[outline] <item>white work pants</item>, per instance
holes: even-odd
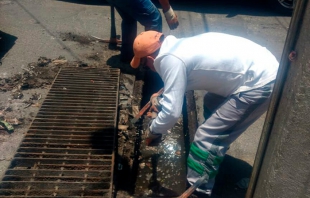
[[[207,174],[209,175],[209,179],[204,182],[197,190],[198,191],[207,194],[211,194],[215,179],[215,176],[230,144],[234,141],[253,123],[267,110],[274,84],[274,81],[264,86],[253,90],[232,95],[225,99],[223,103],[219,104],[215,104],[219,101],[219,97],[213,94],[207,93],[205,98],[207,103],[210,103],[215,105],[219,105],[215,110],[211,109],[215,107],[207,107],[211,112],[210,117],[206,119],[204,123],[198,127],[192,144],[190,150],[187,162],[188,166],[188,170],[187,177],[188,181],[191,185],[197,181],[202,175]]]

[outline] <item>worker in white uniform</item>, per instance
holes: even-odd
[[[230,144],[267,110],[277,73],[279,64],[273,54],[265,48],[245,38],[221,33],[210,32],[191,37],[179,39],[171,35],[166,37],[161,33],[154,31],[145,31],[136,37],[133,47],[135,55],[131,62],[132,68],[138,68],[142,59],[147,66],[158,73],[164,82],[164,91],[160,100],[155,94],[151,99],[154,104],[159,103],[161,107],[157,117],[153,119],[149,126],[147,137],[149,143],[167,133],[168,129],[172,128],[181,114],[184,95],[187,90],[206,90],[210,95],[225,97],[225,99],[198,128],[191,146],[187,162],[188,167],[187,180],[191,185],[203,175],[208,174],[208,178],[196,191],[205,194],[211,194],[215,176]]]

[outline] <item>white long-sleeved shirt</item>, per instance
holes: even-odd
[[[190,90],[203,90],[226,97],[237,93],[251,90],[265,85],[274,80],[276,76],[279,64],[274,56],[265,48],[247,39],[231,35],[220,33],[205,33],[193,37],[178,39],[173,36],[167,36],[162,45],[159,53],[154,62],[155,69],[161,77],[164,83],[164,89],[163,98],[160,102],[162,105],[162,109],[150,127],[151,131],[155,133],[166,133],[177,121],[181,113],[185,91]]]

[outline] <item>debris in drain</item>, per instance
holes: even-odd
[[[141,155],[139,159],[139,163],[145,163],[145,167],[141,168],[141,166],[139,166],[138,174],[145,179],[141,179],[137,180],[135,191],[135,195],[138,197],[177,197],[185,190],[186,186],[186,179],[185,175],[186,171],[185,166],[185,157],[183,149],[184,140],[182,135],[179,135],[183,133],[182,117],[180,117],[177,123],[165,137],[163,141],[157,146],[153,147],[145,146],[144,139],[145,134],[142,134],[142,140],[140,150]],[[145,117],[143,121],[144,129],[148,125],[149,118]],[[171,182],[172,178],[178,182]]]
[[[175,155],[181,156],[181,151],[179,150],[178,149],[175,153]]]
[[[6,130],[10,133],[12,133],[14,131],[14,127],[12,125],[5,121],[0,121],[0,125]]]
[[[73,33],[70,32],[66,33],[60,33],[60,35],[59,35],[63,42],[64,41],[72,41],[77,42],[82,45],[90,45],[94,40],[95,42],[95,39],[88,36],[80,35]]]
[[[119,125],[126,125],[128,122],[128,115],[126,110],[120,110],[120,111]]]
[[[117,175],[116,180],[117,188],[116,197],[132,197],[134,189],[135,181],[136,174],[134,174],[136,165],[137,167],[139,163],[134,160],[138,156],[136,150],[136,141],[139,136],[136,126],[131,125],[130,120],[133,116],[132,115],[132,106],[139,104],[139,100],[137,103],[137,96],[136,92],[140,92],[139,86],[136,87],[135,76],[122,73],[120,77],[119,92],[119,105],[118,128],[118,143],[117,156],[118,166]],[[131,179],[124,180],[123,177],[127,177]]]
[[[91,35],[91,37],[92,37],[98,41],[100,42],[107,43],[112,43],[121,44],[122,42],[120,39],[120,34],[119,36],[118,34],[116,39],[103,39],[99,37]]]
[[[129,135],[127,131],[122,131],[121,134],[122,134],[122,138],[126,140],[129,140],[130,139]]]
[[[146,165],[145,163],[140,163],[139,165],[142,170]]]
[[[35,88],[43,88],[48,85],[50,85],[53,81],[60,68],[61,65],[56,65],[51,62],[55,61],[60,59],[56,59],[52,60],[45,57],[40,57],[37,62],[33,62],[28,64],[27,67],[23,68],[23,73],[19,74],[17,74],[9,78],[0,78],[0,91],[6,92],[9,91],[16,89],[16,91],[20,91]],[[75,64],[77,63],[73,63],[71,64]]]
[[[49,59],[45,57],[39,57],[37,64],[39,67],[44,67],[48,65],[50,62],[51,64],[51,59]]]
[[[88,67],[88,64],[87,63],[79,62],[78,62],[77,66],[80,67]]]
[[[11,76],[1,75],[0,80],[0,94],[5,96],[7,98],[7,102],[4,100],[0,101],[0,119],[2,122],[0,125],[0,142],[7,141],[13,131],[16,132],[20,132],[17,130],[22,130],[24,135],[24,127],[30,124],[40,106],[42,105],[41,99],[44,97],[45,93],[44,89],[48,88],[53,82],[60,69],[66,67],[82,67],[89,66],[81,61],[69,61],[63,56],[53,59],[41,56],[36,62],[32,62],[27,65],[22,67],[22,72]],[[40,89],[33,93],[30,89]],[[101,67],[101,65],[95,65],[95,67]]]
[[[40,95],[42,94],[35,93],[33,94],[32,95],[30,99],[33,100],[40,100],[42,96]]]
[[[132,114],[134,118],[139,112],[139,107],[135,105],[133,106],[132,107]]]
[[[61,60],[57,59],[55,60],[53,60],[52,63],[56,65],[61,65],[67,63],[67,60],[59,59]]]
[[[119,124],[118,127],[119,130],[127,130],[128,129],[128,125],[123,125]]]
[[[6,122],[14,126],[16,126],[22,124],[22,121],[16,118],[12,119],[7,119],[9,118],[5,119]]]
[[[12,98],[15,99],[22,99],[24,95],[23,94],[21,91],[16,91],[18,92],[13,92],[12,94]]]
[[[29,100],[23,102],[26,104],[28,104],[23,108],[27,108],[31,106],[35,107],[39,107],[40,105],[38,102],[41,98],[42,97],[41,94],[34,93],[29,99]]]
[[[31,106],[34,107],[38,107],[42,106],[38,103],[34,103],[36,104],[32,104]]]

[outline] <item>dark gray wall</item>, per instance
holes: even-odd
[[[294,43],[291,47],[291,50],[286,53],[284,51],[281,63],[288,63],[286,69],[281,72],[287,74],[282,76],[283,88],[281,92],[280,100],[276,108],[274,120],[268,120],[273,123],[269,136],[268,142],[260,170],[256,186],[254,192],[254,198],[306,198],[310,197],[310,5],[309,1],[301,0],[305,2],[302,7],[307,8],[302,12],[302,9],[298,10],[305,14],[295,21],[299,25],[292,25],[296,27],[291,30],[294,37],[288,38],[287,42]],[[297,56],[293,61],[285,61],[288,57],[291,51],[295,51]]]

